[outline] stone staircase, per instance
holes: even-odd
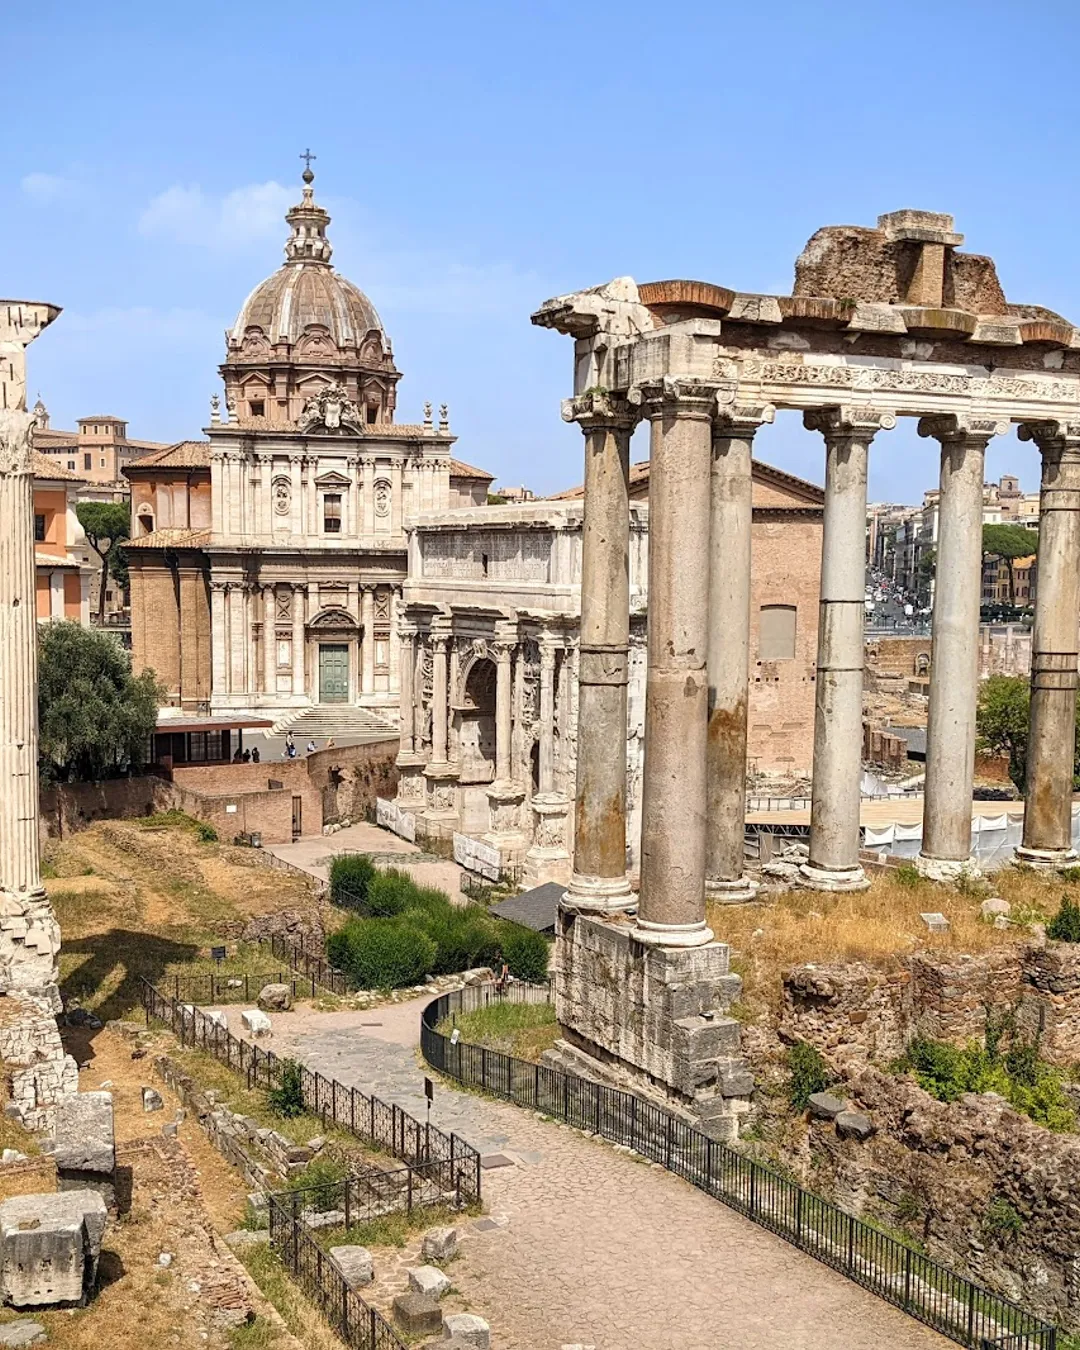
[[[348,704],[319,704],[294,712],[290,712],[277,721],[268,733],[268,739],[281,739],[287,731],[291,733],[298,750],[302,752],[308,740],[314,740],[321,750],[327,738],[332,737],[338,745],[385,736],[390,737],[399,734],[396,725],[386,716],[370,709]]]

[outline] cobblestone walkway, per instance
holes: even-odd
[[[601,1350],[904,1350],[944,1350],[950,1343],[660,1168],[643,1162],[522,1109],[451,1089],[439,1081],[431,1120],[442,1128],[459,1132],[499,1166],[485,1168],[482,1183],[490,1218],[466,1225],[461,1256],[450,1270],[456,1287],[492,1324],[494,1350],[553,1350],[578,1343]],[[423,1075],[416,1045],[423,999],[369,1012],[320,1014],[304,1011],[274,1017],[273,1049],[424,1117]]]

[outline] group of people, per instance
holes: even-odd
[[[286,732],[285,745],[282,754],[282,759],[295,759],[298,754],[291,732]],[[318,748],[314,739],[309,739],[306,748],[306,754],[313,754]],[[324,749],[333,748],[334,742],[333,737],[328,737]]]
[[[259,763],[261,758],[257,745],[250,750],[242,749],[238,746],[232,757],[232,763]]]

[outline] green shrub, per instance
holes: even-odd
[[[302,1066],[295,1060],[287,1059],[282,1062],[279,1084],[267,1092],[267,1105],[273,1113],[285,1118],[295,1118],[303,1114],[305,1110],[302,1086]]]
[[[1022,1217],[1008,1201],[1002,1197],[995,1197],[988,1207],[984,1220],[984,1227],[989,1231],[1005,1237],[1017,1238],[1025,1226]]]
[[[900,886],[910,889],[915,889],[924,884],[924,878],[913,863],[906,862],[899,865],[894,873],[895,879]]]
[[[343,1184],[349,1175],[346,1163],[339,1157],[331,1153],[322,1153],[311,1161],[302,1172],[290,1177],[287,1183],[287,1191],[305,1191],[304,1203],[319,1212],[323,1212],[340,1207],[343,1200]]]
[[[372,918],[388,918],[397,916],[416,904],[418,889],[409,874],[400,869],[389,868],[375,872],[367,887],[366,899],[361,911]]]
[[[484,913],[472,907],[456,907],[448,902],[444,908],[416,912],[411,910],[407,917],[435,943],[436,957],[431,972],[437,974],[453,973],[482,965],[492,965],[499,950],[499,935],[495,922]]]
[[[376,872],[375,866],[366,854],[347,854],[334,857],[331,863],[329,875],[331,902],[343,908],[362,909],[366,902],[368,887]]]
[[[195,833],[198,839],[202,842],[217,842],[219,837],[217,831],[211,824],[201,821],[197,821],[195,828]]]
[[[1051,920],[1046,930],[1048,938],[1069,943],[1080,943],[1080,908],[1067,893],[1062,899],[1058,912]]]
[[[502,946],[503,957],[511,975],[518,979],[538,984],[546,981],[550,951],[547,939],[541,934],[526,928],[515,926],[504,931]]]
[[[811,1095],[825,1090],[830,1080],[828,1066],[818,1050],[805,1041],[797,1041],[786,1050],[786,1063],[789,1073],[788,1094],[792,1107],[799,1111],[805,1110]]]
[[[358,987],[368,989],[395,988],[419,982],[433,969],[437,952],[436,943],[412,924],[389,918],[352,919],[328,940],[327,948],[330,961],[346,973]]]

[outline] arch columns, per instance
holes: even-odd
[[[992,436],[1006,431],[1007,421],[951,415],[921,418],[918,429],[920,436],[937,438],[941,445],[939,515],[922,845],[915,864],[921,873],[935,880],[950,881],[965,873],[978,875],[970,852],[978,680],[982,550],[981,541],[985,450]]]
[[[826,442],[826,471],[816,689],[812,799],[809,861],[800,868],[805,886],[826,891],[859,891],[870,885],[859,862],[867,479],[869,446],[878,430],[895,427],[895,414],[867,408],[843,406],[804,413],[804,426],[821,432]]]
[[[629,909],[634,903],[626,873],[626,737],[629,628],[629,441],[638,414],[626,401],[596,392],[579,396],[563,404],[563,419],[578,422],[585,436],[585,457],[573,870],[565,902],[578,911],[611,912]]]
[[[752,899],[759,888],[744,872],[744,854],[751,600],[752,501],[752,444],[758,426],[772,422],[776,412],[772,405],[731,405],[722,408],[714,421],[710,481],[708,690],[706,891],[718,901],[733,903]]]
[[[1080,607],[1080,422],[1051,421],[1025,423],[1018,429],[1021,439],[1035,441],[1042,455],[1037,596],[1032,643],[1031,689],[1023,840],[1016,857],[1025,862],[1044,867],[1069,866],[1078,857],[1072,843],[1072,802],[1078,674],[1077,618]]]

